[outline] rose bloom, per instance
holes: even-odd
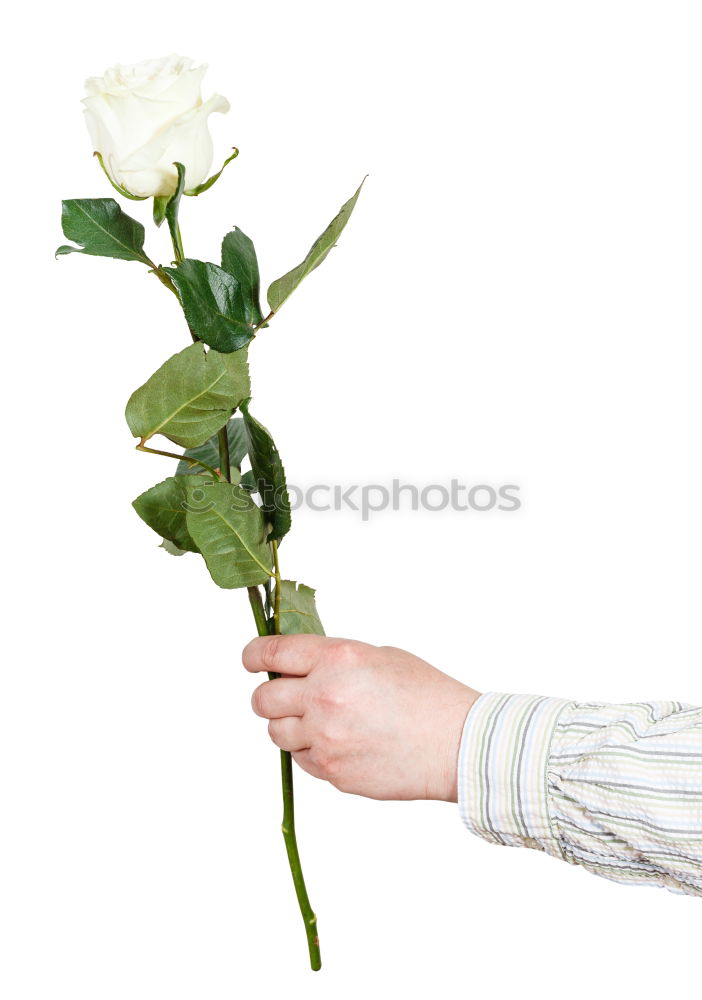
[[[230,105],[226,98],[216,94],[203,104],[200,88],[207,66],[193,67],[193,60],[175,55],[165,58],[109,68],[103,77],[93,77],[86,80],[85,116],[95,151],[101,154],[105,168],[113,181],[135,197],[169,196],[176,190],[177,176],[174,161],[185,166],[185,188],[190,191],[205,181],[212,165],[213,149],[208,127],[208,117],[213,111],[228,112]]]

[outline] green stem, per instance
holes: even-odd
[[[182,305],[179,294],[169,275],[164,272],[161,268],[151,262],[151,273],[154,273],[164,286],[168,288],[176,297],[180,305]],[[199,339],[188,323],[188,328],[193,342],[197,342]]]
[[[279,564],[277,540],[271,541],[271,547],[273,555],[274,565],[275,590],[274,599],[274,616],[275,634],[280,634],[280,606],[281,588],[280,586],[281,580]]]
[[[181,263],[185,258],[180,227],[176,217],[172,224],[169,218],[169,226],[176,262]]]
[[[292,760],[290,752],[280,750],[282,787],[284,808],[283,819],[281,827],[298,902],[305,926],[311,967],[313,971],[319,971],[322,967],[316,916],[313,910],[306,890],[296,838],[294,811],[294,794]]]
[[[304,881],[295,830],[292,758],[290,752],[280,750],[283,806],[282,831],[299,908],[304,922],[312,971],[321,970],[321,959],[317,929],[317,918],[311,906]],[[247,588],[251,606],[259,636],[269,635],[269,628],[259,586]],[[276,586],[274,604],[274,633],[280,635],[280,575],[277,546],[274,540],[271,544],[274,562]],[[230,482],[230,458],[226,425],[218,434],[220,469],[226,480]],[[177,219],[177,200],[175,210],[168,219],[176,261],[184,260],[184,251]],[[168,453],[146,448],[142,443],[138,448],[158,454],[168,455]],[[263,325],[273,317],[272,311],[259,325]],[[269,679],[275,679],[281,675],[269,672]],[[218,478],[215,471],[207,467],[214,477]],[[191,335],[196,342],[197,338],[191,328]]]
[[[220,463],[220,474],[224,477],[227,482],[231,483],[231,472],[230,455],[228,434],[226,424],[218,433],[218,440]]]
[[[185,258],[179,221],[179,213],[180,201],[184,190],[186,170],[183,164],[177,162],[173,165],[177,168],[178,180],[176,189],[168,201],[166,207],[165,215],[171,237],[175,256],[176,264],[182,263]]]
[[[205,463],[187,456],[169,452],[164,450],[154,449],[141,443],[136,446],[136,450],[147,453],[175,459],[189,463],[190,469],[196,465],[200,466],[210,473],[215,481],[219,481],[220,478],[215,469]]]
[[[185,258],[182,237],[178,217],[179,204],[184,182],[184,173],[179,165],[178,171],[179,175],[178,188],[170,203],[166,215],[168,225],[176,263],[181,263]],[[157,267],[155,272],[161,281],[174,292],[180,303],[180,298],[177,289],[169,276]],[[199,338],[188,322],[188,328],[193,342],[198,342]]]
[[[259,636],[266,636],[269,634],[267,620],[260,592],[258,586],[251,586],[247,588],[250,603]]]
[[[158,266],[149,261],[151,271],[176,297],[180,302],[180,299],[176,288],[169,275]]]
[[[313,971],[321,970],[321,958],[316,916],[312,908],[306,889],[296,837],[294,807],[294,790],[292,760],[290,752],[281,750],[280,755],[283,804],[283,818],[281,826],[297,899],[305,927],[311,967]],[[259,587],[248,587],[248,594],[259,635],[269,635],[269,629]],[[277,569],[277,545],[273,541],[272,545]],[[268,672],[269,679],[275,679],[279,677],[278,673]],[[280,577],[278,572],[276,579],[276,592]],[[279,599],[276,594],[276,600],[279,607]],[[277,628],[275,634],[280,634]]]
[[[262,319],[260,323],[256,325],[253,331],[255,335],[259,330],[270,322],[275,314],[275,310],[271,310],[267,316]]]

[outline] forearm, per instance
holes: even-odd
[[[496,844],[535,848],[619,882],[657,884],[691,895],[702,895],[702,709],[676,703],[588,704],[529,695],[480,694],[404,650],[312,635],[258,637],[243,652],[244,665],[252,672],[271,672],[281,675],[258,686],[252,699],[255,712],[268,719],[271,739],[309,773],[332,783],[340,790],[379,799],[436,799],[459,802],[461,818],[472,832]]]

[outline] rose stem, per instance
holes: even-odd
[[[312,971],[321,970],[321,958],[317,928],[317,919],[309,900],[304,880],[296,837],[294,817],[294,792],[291,752],[280,750],[283,809],[282,830],[298,903],[304,921]],[[259,637],[269,634],[268,626],[259,588],[254,586],[247,589]],[[220,473],[230,483],[231,477],[228,433],[226,425],[218,434]],[[274,624],[274,632],[279,635],[280,576],[277,549],[277,544],[274,540],[271,544],[275,566],[276,592],[276,610]],[[173,239],[174,249],[177,258],[183,259],[184,253],[178,226],[177,239]],[[275,679],[281,675],[269,672],[269,679]],[[197,339],[191,329],[193,340]]]
[[[231,475],[230,454],[227,424],[218,432],[218,441],[220,461],[220,473],[227,482],[231,483]]]
[[[280,750],[283,804],[284,808],[282,826],[283,835],[298,903],[304,921],[312,971],[321,970],[321,958],[316,916],[311,906],[305,885],[296,838],[294,812],[294,796],[292,758],[290,752]],[[248,595],[259,635],[268,635],[269,631],[259,587],[248,587]],[[268,678],[273,680],[281,675],[269,671]]]

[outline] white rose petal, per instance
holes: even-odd
[[[102,78],[93,77],[86,81],[85,115],[94,150],[101,154],[105,167],[113,181],[135,196],[144,197],[173,194],[178,177],[173,162],[181,162],[186,168],[185,187],[192,190],[206,179],[212,164],[213,150],[207,122],[210,112],[228,112],[229,103],[223,96],[215,95],[203,104],[200,86],[207,66],[193,67],[192,60],[175,55],[161,59],[144,61],[135,65],[111,67]]]

